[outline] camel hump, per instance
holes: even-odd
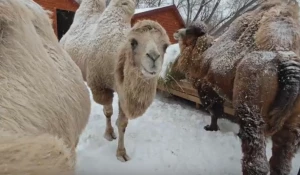
[[[286,4],[282,2],[278,2],[274,1],[276,2],[271,2],[264,4],[262,8],[267,11],[263,17],[260,22],[260,26],[255,36],[255,42],[257,46],[260,50],[281,51],[291,51],[289,50],[295,51],[298,55],[300,52],[300,44],[299,40],[300,36],[298,19],[299,9],[298,5],[294,6],[291,4]]]
[[[276,97],[272,107],[270,111],[270,119],[267,130],[267,133],[271,135],[275,133],[283,126],[285,122],[290,116],[293,111],[294,106],[297,99],[299,95],[300,83],[300,60],[298,56],[294,52],[290,51],[286,51],[284,52],[278,52],[277,58],[279,62],[278,69],[278,77],[279,89]]]

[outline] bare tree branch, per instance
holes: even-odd
[[[200,6],[200,7],[197,12],[193,20],[191,21],[196,21],[194,20],[198,19],[199,16],[201,11],[202,11],[203,8],[205,3],[206,3],[205,0],[202,0]]]
[[[205,23],[209,23],[211,19],[215,13],[219,5],[221,0],[218,0],[213,8],[213,9],[208,17],[205,21]]]
[[[212,32],[212,35],[217,36],[218,36],[228,27],[229,27],[232,22],[237,18],[245,11],[255,3],[258,1],[256,0],[251,0],[249,3],[242,7],[238,10],[236,12],[232,17],[216,30],[217,31]]]

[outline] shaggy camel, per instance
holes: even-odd
[[[86,38],[90,33],[84,31],[92,31],[97,24],[97,20],[99,20],[101,15],[105,9],[106,5],[105,4],[105,0],[83,0],[80,4],[80,5],[75,14],[73,22],[69,29],[62,38],[61,37],[60,43],[62,46],[68,53],[79,67],[80,68],[83,75],[84,80],[85,80],[86,74],[86,60],[82,58],[77,58],[81,55],[85,55],[85,50],[79,49],[77,48],[80,48],[87,44],[87,43],[84,42]]]
[[[185,58],[190,57],[190,59],[197,59],[198,55],[201,54],[219,40],[211,36],[206,34],[208,32],[207,27],[205,23],[201,21],[195,21],[189,25],[190,32],[194,34],[192,35],[186,36],[185,31],[187,29],[181,29],[174,33],[173,38],[178,41],[180,49],[180,53],[179,57]],[[204,103],[203,105],[210,113],[214,117],[211,117],[211,124],[204,127],[205,130],[210,131],[217,131],[219,128],[217,124],[217,119],[220,118],[226,119],[230,121],[238,124],[240,122],[239,118],[224,113],[224,108],[223,106],[224,100],[221,99],[218,94],[213,91],[209,94],[210,99],[207,99],[207,94],[200,96],[200,101]],[[191,66],[191,70],[187,72],[183,72],[186,74],[186,78],[191,82],[194,88],[198,89],[200,81],[190,76],[188,72],[192,72],[198,71],[196,66],[193,71]],[[185,64],[189,64],[187,59],[178,59],[178,57],[172,66],[173,70],[181,72],[178,64]],[[213,102],[208,102],[208,100],[213,100],[215,104],[212,109],[210,105]],[[197,38],[204,35],[206,37]],[[215,102],[219,100],[219,103]]]
[[[113,99],[114,73],[114,67],[118,60],[118,53],[120,45],[126,40],[126,36],[131,28],[131,19],[134,14],[135,8],[135,0],[112,0],[104,11],[99,19],[94,22],[94,24],[86,28],[81,32],[76,34],[79,36],[74,35],[74,39],[69,43],[62,43],[64,48],[71,56],[74,61],[80,68],[82,72],[83,78],[86,81],[92,92],[94,101],[104,106],[103,111],[107,120],[107,127],[104,136],[107,140],[111,141],[117,138],[116,137],[111,122],[111,117],[113,113],[112,103]]]
[[[152,103],[156,89],[156,80],[160,71],[162,66],[163,56],[165,50],[169,43],[169,39],[164,29],[159,24],[149,21],[138,22],[131,30],[131,19],[134,14],[135,8],[135,0],[112,0],[99,19],[94,26],[84,31],[87,35],[82,42],[81,46],[77,48],[82,53],[72,58],[78,63],[84,63],[84,68],[81,67],[82,72],[86,71],[85,79],[92,92],[94,101],[103,106],[103,111],[106,117],[106,130],[104,136],[107,140],[111,141],[117,138],[111,123],[111,117],[113,113],[112,103],[113,101],[113,94],[116,90],[120,99],[119,118],[117,124],[119,131],[119,142],[117,152],[117,158],[121,161],[127,161],[129,158],[126,153],[124,145],[124,133],[129,119],[138,117],[143,114],[148,107]],[[131,44],[134,49],[128,48],[128,37],[136,37]],[[118,63],[120,67],[121,65],[124,61],[124,71],[115,72]],[[116,72],[119,76],[115,77]],[[120,59],[120,51],[122,55]]]
[[[0,174],[4,174],[17,175],[22,174],[27,175],[73,173],[75,164],[76,156],[75,150],[80,135],[87,123],[90,111],[90,104],[89,93],[81,74],[80,70],[65,51],[61,48],[53,31],[51,22],[46,11],[32,0],[0,0],[0,28],[1,32],[0,57],[1,84],[0,89],[1,94],[0,103]]]
[[[296,1],[273,1],[266,1],[261,7],[238,18],[230,27],[212,46],[206,34],[201,28],[193,26],[180,30],[175,36],[180,38],[181,43],[197,43],[193,51],[187,51],[191,48],[182,46],[183,53],[178,59],[178,64],[176,68],[183,72],[187,72],[187,76],[198,90],[199,96],[204,105],[212,113],[212,122],[208,130],[217,130],[217,119],[223,112],[223,104],[225,100],[231,102],[235,110],[235,115],[240,121],[240,129],[239,136],[242,142],[242,150],[243,154],[242,169],[244,175],[250,175],[254,174],[265,175],[270,171],[271,175],[288,175],[291,169],[291,161],[300,146],[300,100],[299,96],[300,78],[300,61],[299,57],[300,51],[300,26],[298,17],[299,7]],[[271,137],[273,142],[272,155],[269,164],[265,153],[266,137]]]
[[[169,38],[164,28],[159,23],[149,20],[143,20],[135,24],[128,35],[126,42],[122,45],[118,62],[112,66],[117,68],[114,74],[114,87],[111,89],[115,89],[119,97],[119,115],[116,123],[117,123],[119,134],[119,141],[118,145],[117,156],[120,161],[126,161],[129,159],[124,146],[124,134],[128,123],[128,119],[134,119],[144,114],[145,112],[151,104],[156,94],[157,84],[160,72],[161,71],[165,52],[170,43]],[[98,94],[102,96],[107,94]],[[112,99],[108,100],[112,102]]]

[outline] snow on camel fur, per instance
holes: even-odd
[[[72,58],[81,69],[83,77],[86,81],[92,92],[94,101],[104,106],[103,110],[107,120],[107,128],[104,136],[108,140],[116,139],[111,123],[111,117],[113,113],[112,105],[114,89],[114,73],[116,65],[118,61],[118,54],[120,45],[126,40],[126,36],[130,30],[131,26],[131,19],[134,14],[135,8],[136,7],[135,0],[112,0],[102,14],[98,20],[78,34],[81,39],[69,44],[70,45],[64,48],[73,56]],[[74,55],[72,53],[72,49],[68,49],[67,47],[73,48],[79,52]]]
[[[201,100],[212,114],[212,121],[210,126],[206,127],[207,130],[217,130],[217,119],[223,112],[223,104],[225,100],[231,102],[235,110],[235,115],[240,121],[240,129],[239,136],[242,142],[242,150],[243,154],[242,169],[244,175],[255,174],[267,175],[270,168],[271,175],[283,174],[288,175],[291,169],[291,162],[293,157],[299,148],[300,142],[300,100],[299,96],[300,84],[300,25],[298,17],[299,13],[299,7],[297,1],[266,1],[261,7],[252,12],[247,13],[238,18],[222,36],[213,44],[196,57],[188,56],[184,55],[179,58],[179,69],[183,71],[187,70],[189,78],[194,80]],[[206,38],[205,34],[200,35],[194,32],[195,28],[190,27],[180,31],[183,40],[197,38],[199,43],[207,44]],[[272,156],[268,165],[265,149],[265,141],[267,136],[271,136],[273,141]]]
[[[61,37],[60,43],[62,46],[68,53],[79,67],[81,70],[84,79],[85,81],[86,73],[86,61],[85,59],[80,57],[80,56],[85,54],[85,50],[79,49],[84,46],[82,45],[87,45],[84,43],[85,39],[90,35],[89,31],[92,31],[100,18],[101,15],[105,9],[106,5],[105,4],[105,0],[83,0],[80,4],[80,5],[75,14],[73,22],[69,29],[62,38]]]
[[[0,90],[1,94],[0,103],[0,152],[1,156],[0,161],[0,174],[6,174],[15,175],[24,174],[26,175],[55,174],[63,172],[73,173],[75,164],[76,156],[75,149],[80,135],[87,123],[90,111],[90,103],[88,90],[84,83],[79,69],[69,56],[60,46],[54,33],[47,12],[32,0],[2,0],[0,3],[0,28],[1,32],[0,49],[0,70],[1,74],[0,83],[1,83]]]
[[[92,92],[94,101],[104,106],[103,110],[107,120],[106,129],[104,136],[107,140],[111,141],[117,139],[110,121],[113,113],[112,104],[114,91],[118,93],[120,99],[119,118],[117,123],[119,131],[119,141],[117,153],[117,158],[121,161],[127,161],[129,158],[126,153],[124,146],[124,133],[129,119],[141,116],[152,102],[156,91],[157,78],[162,66],[164,52],[169,43],[169,39],[164,29],[157,23],[150,21],[145,21],[139,22],[131,29],[131,19],[134,14],[135,6],[135,0],[112,0],[92,29],[83,32],[90,33],[83,42],[84,44],[80,48],[84,54],[80,55],[76,58],[86,60],[86,81]],[[138,106],[128,105],[132,103]],[[136,37],[133,41],[132,37]],[[131,47],[134,47],[133,51]]]

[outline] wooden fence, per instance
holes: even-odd
[[[198,109],[200,104],[201,106],[201,102],[199,98],[197,90],[193,88],[191,84],[186,80],[181,80],[177,82],[173,82],[167,87],[161,84],[158,85],[158,90],[165,92],[167,92],[171,94],[182,98],[196,103],[196,106]],[[228,114],[233,115],[234,113],[234,111],[232,107],[229,103],[225,103],[224,106],[224,112]]]

